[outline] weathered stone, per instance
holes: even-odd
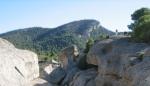
[[[46,81],[47,80],[51,83],[53,83],[59,85],[60,85],[60,84],[64,86],[65,85],[69,83],[72,79],[75,74],[79,69],[77,67],[77,59],[78,51],[76,46],[74,45],[70,47],[64,49],[59,56],[59,59],[62,64],[61,67],[59,67],[55,69],[50,73],[52,74],[50,74],[46,77]]]
[[[94,86],[95,86],[95,82],[90,80],[94,80],[97,75],[97,73],[96,69],[88,69],[88,70],[77,72],[75,76],[74,77],[73,81],[71,82],[69,86],[91,86],[89,85]]]
[[[86,55],[87,54],[79,54],[77,62],[77,67],[80,69],[86,69],[87,68]]]
[[[82,54],[77,57],[74,53],[74,46],[64,49],[60,55],[60,60],[63,64],[62,68],[60,68],[59,72],[55,72],[51,74],[49,74],[56,78],[57,79],[50,79],[53,81],[58,81],[54,83],[61,86],[150,86],[150,56],[149,51],[150,53],[149,45],[142,43],[134,43],[129,41],[128,38],[124,37],[124,38],[119,37],[114,39],[109,39],[97,42],[92,47],[89,51],[88,55],[86,55]],[[82,69],[82,64],[87,65],[93,65],[90,67],[86,67]],[[98,66],[98,71],[97,69]],[[63,72],[62,74],[60,73]],[[58,78],[59,75],[59,80]]]
[[[66,76],[63,81],[61,85],[63,86],[68,85],[69,85],[71,81],[72,81],[74,76],[75,76],[76,73],[80,71],[78,68],[73,68],[68,71]]]
[[[59,67],[55,69],[54,69],[49,76],[45,77],[47,78],[45,79],[51,83],[56,84],[60,84],[62,82],[66,75],[66,73],[64,69],[60,67]]]
[[[30,84],[26,86],[57,86],[52,84],[51,84],[48,82],[42,79],[38,78],[39,79],[36,79],[30,82]]]
[[[148,49],[147,47],[144,51],[144,57],[150,57],[150,46]]]
[[[139,82],[144,80],[148,77],[144,77],[145,75],[150,76],[145,72],[141,69],[145,67],[141,65],[139,65],[143,63],[144,66],[144,63],[142,59],[137,55],[137,53],[143,51],[146,47],[147,49],[148,45],[141,43],[133,43],[128,41],[128,38],[118,38],[116,39],[110,39],[98,42],[95,44],[94,45],[90,50],[87,57],[87,61],[89,64],[98,65],[98,77],[96,77],[96,86],[144,86],[144,84],[140,85],[138,85]],[[142,68],[140,69],[138,71],[138,68]],[[129,75],[127,79],[127,77],[128,73]],[[136,67],[135,69],[133,68]],[[133,73],[130,72],[132,71]],[[124,84],[127,83],[129,84]],[[148,62],[147,64],[149,64]]]
[[[93,79],[89,80],[86,84],[86,86],[96,86],[96,84],[95,79]]]
[[[96,78],[95,80],[96,84],[96,86],[123,86],[121,85],[120,84],[119,79],[118,81],[114,75],[105,75],[103,76],[99,74]]]
[[[44,68],[44,72],[48,75],[52,73],[51,72],[55,69],[52,67],[52,64],[50,64]]]
[[[59,58],[61,62],[64,69],[67,70],[70,68],[71,68],[76,65],[77,55],[78,57],[78,51],[77,46],[74,45],[70,47],[64,49],[59,56]]]
[[[129,86],[150,86],[150,81],[149,83],[150,79],[150,60],[146,60],[148,61],[144,61],[132,67],[128,68],[126,72],[125,72],[123,76],[126,82],[128,79],[130,82]]]
[[[26,86],[27,83],[36,78],[39,76],[39,72],[38,59],[36,54],[30,51],[24,50],[22,50],[15,48],[12,44],[5,40],[0,38],[0,86]]]
[[[114,41],[112,39],[104,40],[104,41],[99,42],[98,44],[94,45],[92,49],[91,48],[87,56],[87,63],[89,63],[89,64],[98,65],[98,61],[97,58],[99,58],[99,56],[101,56],[101,54],[104,54],[105,52],[107,52],[107,49],[110,49],[112,47],[110,46],[110,48],[109,48],[109,46],[108,46],[110,42]],[[102,50],[102,48],[108,47],[106,49],[103,49],[103,52],[100,52]],[[104,47],[104,46],[106,46]],[[98,54],[98,55],[97,55]],[[98,57],[97,57],[98,56]]]

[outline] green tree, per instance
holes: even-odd
[[[136,11],[131,15],[132,19],[134,22],[132,23],[128,26],[130,30],[131,29],[133,31],[132,36],[136,41],[145,42],[150,42],[150,9],[148,8],[142,8]]]
[[[90,37],[86,44],[86,49],[85,47],[84,53],[88,53],[90,48],[91,48],[92,44],[93,46],[94,40],[91,38]]]
[[[149,15],[150,13],[150,9],[148,8],[142,8],[137,10],[131,15],[132,19],[132,20],[136,21],[140,19],[139,18],[145,15]]]

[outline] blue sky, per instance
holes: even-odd
[[[13,30],[18,29],[24,28],[37,26],[44,27],[48,27],[52,28],[75,20],[90,19],[95,19],[99,21],[100,21],[101,25],[113,31],[117,29],[120,31],[126,31],[128,30],[127,25],[131,23],[130,15],[137,9],[141,8],[142,7],[149,7],[150,9],[150,0],[0,0],[0,33],[2,33]]]

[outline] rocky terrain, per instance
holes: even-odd
[[[0,83],[1,81],[0,86],[55,86],[150,86],[150,47],[148,44],[142,43],[137,43],[131,42],[129,37],[111,37],[111,38],[99,41],[96,41],[87,54],[82,52],[79,52],[77,46],[73,45],[62,50],[62,51],[59,55],[59,60],[62,64],[60,66],[52,70],[51,71],[51,67],[45,69],[50,69],[51,73],[47,70],[47,75],[42,79],[38,78],[39,72],[38,65],[38,61],[37,57],[34,53],[29,51],[16,49],[12,44],[5,40],[1,39],[0,40],[0,59],[1,57],[0,64]]]
[[[60,55],[60,60],[62,64],[62,66],[57,68],[46,78],[49,82],[54,84],[58,86],[150,86],[150,49],[149,45],[142,43],[136,43],[130,42],[129,38],[127,37],[113,37],[113,38],[100,41],[96,42],[89,51],[87,55],[83,55],[83,53],[79,53],[76,46],[72,46],[65,49],[64,49]],[[80,61],[85,59],[86,63],[81,63]],[[80,68],[81,66],[82,65],[86,66],[84,69]]]

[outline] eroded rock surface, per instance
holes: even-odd
[[[52,83],[53,83],[60,86],[94,86],[95,82],[94,80],[97,74],[97,69],[94,68],[86,70],[81,70],[78,66],[78,64],[81,62],[78,62],[80,58],[79,59],[78,53],[79,55],[77,47],[74,44],[73,46],[66,48],[61,52],[60,57],[60,59],[59,57],[61,64],[62,62],[62,66],[55,69],[49,76],[49,82]]]
[[[0,38],[0,86],[27,86],[28,83],[32,80],[38,77],[39,76],[39,72],[38,59],[36,54],[30,51],[24,50],[22,50],[15,48],[12,44],[5,40]]]
[[[96,86],[150,86],[149,77],[150,69],[149,67],[150,63],[150,59],[146,59],[149,58],[149,49],[145,49],[149,46],[143,43],[135,43],[129,42],[128,38],[119,38],[117,39],[109,39],[96,43],[90,50],[87,57],[87,62],[90,64],[97,65],[98,67],[98,75],[95,80],[96,84]],[[144,51],[143,55],[140,55],[139,53]]]
[[[50,82],[51,83],[56,84],[60,84],[62,82],[66,75],[66,73],[64,69],[60,67],[59,67],[55,69],[54,70],[49,76],[47,76],[46,80]]]
[[[46,80],[40,79],[36,79],[32,81],[32,85],[37,86],[150,86],[150,46],[147,44],[130,42],[127,37],[121,38],[123,37],[113,38],[100,41],[96,42],[89,51],[88,54],[84,53],[79,53],[77,47],[74,45],[64,49],[60,54],[59,57],[60,63],[61,61],[61,66],[58,67],[51,72],[51,70],[49,71],[46,70],[47,75]],[[32,72],[35,69],[31,69],[27,67],[26,71],[30,70],[33,76],[29,74],[31,76],[30,77],[25,73],[20,70],[20,67],[14,67],[13,65],[14,70],[18,71],[17,72],[16,74],[18,79],[19,76],[19,80],[23,80],[21,81],[16,81],[21,83],[20,85],[10,85],[13,86],[26,86],[22,84],[22,83],[26,83],[23,78],[23,76],[25,76],[30,80],[32,80],[34,76],[34,72]],[[14,46],[8,43],[8,44],[11,47],[7,48],[7,51],[14,52],[14,50],[10,50],[15,48]],[[5,46],[1,46],[2,49],[0,50],[1,54],[6,50],[2,48],[6,48]],[[6,80],[2,74],[0,78],[0,81]],[[32,61],[29,63],[32,63],[33,59],[32,60],[22,60],[26,62],[30,61]],[[19,52],[21,50],[16,49],[15,52]],[[4,55],[2,56],[7,58],[8,55]],[[6,43],[0,43],[1,45],[3,44],[4,45]],[[21,53],[25,56],[27,56],[25,54]],[[12,59],[11,61],[7,60],[11,63]],[[32,66],[30,65],[30,67],[34,67]],[[48,70],[50,69],[52,68],[48,68]],[[17,55],[20,57],[22,56]],[[6,63],[2,63],[5,64],[6,66]],[[18,61],[21,62],[21,60]],[[6,67],[5,70],[6,72]]]
[[[79,53],[76,46],[74,45],[70,47],[66,48],[60,53],[60,57],[59,57],[61,64],[61,66],[55,69],[52,73],[48,75],[49,77],[48,81],[54,85],[61,86],[150,86],[150,45],[142,43],[138,43],[130,42],[128,37],[121,37],[113,38],[113,37],[110,39],[102,40],[95,43],[89,51],[87,55],[84,54],[86,53]]]
[[[60,61],[62,64],[62,68],[66,70],[67,70],[71,69],[76,66],[77,57],[79,53],[76,45],[72,45],[74,46],[71,46],[67,48],[66,48],[60,53],[59,57]]]
[[[69,86],[96,86],[95,82],[95,78],[97,75],[97,70],[93,68],[94,69],[88,69],[84,71],[80,71],[76,73],[74,77],[72,82],[71,82]]]
[[[36,79],[32,81],[31,82],[28,86],[55,86],[57,85],[50,84],[50,83],[43,79],[37,78],[39,79]]]

